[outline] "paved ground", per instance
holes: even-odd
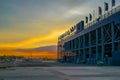
[[[0,69],[0,80],[120,80],[120,67],[111,67],[109,66],[105,67],[89,66],[70,66],[72,67],[68,66],[55,66],[49,67],[45,66],[47,67],[41,66],[43,67],[14,67],[6,69]]]

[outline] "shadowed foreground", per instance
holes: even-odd
[[[33,66],[29,67],[25,66],[19,67],[13,67],[5,69],[0,69],[0,80],[119,80],[120,78],[120,67],[114,67],[110,66],[102,67],[93,66],[89,66],[81,65],[83,66],[77,65],[68,64],[70,66],[67,66],[67,64],[61,64],[56,63],[52,62],[53,63],[47,62],[44,63],[41,63],[41,67],[40,65],[38,66]]]

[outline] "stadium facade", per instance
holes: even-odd
[[[89,17],[86,17],[86,21],[81,21],[73,27],[72,27],[58,38],[58,60],[61,62],[73,63],[90,64],[97,64],[98,61],[100,61],[104,63],[105,64],[116,65],[120,65],[120,6],[117,6],[117,7],[111,10],[106,12],[105,14],[101,15],[97,18],[93,20],[91,20],[92,18],[92,16],[90,14]],[[88,18],[90,21],[91,22],[88,22]]]

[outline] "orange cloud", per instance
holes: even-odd
[[[41,44],[45,42],[49,42],[48,44],[45,45],[44,43],[44,45],[45,46],[51,45],[55,45],[57,42],[57,40],[58,36],[62,34],[65,30],[62,30],[58,31],[54,31],[51,33],[45,36],[41,36],[39,37],[26,40],[20,42],[14,43],[5,44],[1,44],[0,47],[5,47],[3,48],[7,47],[10,48],[8,47],[15,48],[22,48],[20,47],[25,48],[30,48],[35,46],[33,45],[34,46],[29,46],[29,45],[38,43],[42,43]],[[56,42],[52,44],[52,43],[49,43],[51,42],[55,41],[53,42]],[[42,46],[43,46],[42,44],[37,47]]]

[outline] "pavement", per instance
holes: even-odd
[[[35,66],[27,67],[29,66],[19,67],[13,67],[5,69],[0,69],[0,80],[120,80],[120,66],[100,66],[102,67],[94,66],[67,66],[61,65],[63,66],[55,65],[57,66],[53,65],[55,66]],[[66,63],[65,65],[67,65]]]

